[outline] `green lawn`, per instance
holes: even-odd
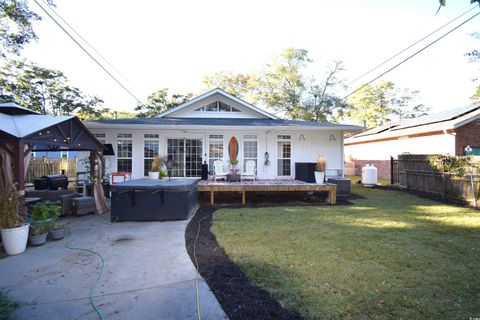
[[[388,191],[365,188],[352,184],[352,191],[367,198],[352,201],[356,204],[348,206],[319,206],[230,209],[222,209],[215,212],[212,231],[231,259],[238,264],[252,282],[267,290],[286,307],[296,310],[307,319],[336,319],[340,318],[369,319],[422,319],[426,318],[445,319],[467,319],[480,316],[480,211],[443,204],[397,191]]]

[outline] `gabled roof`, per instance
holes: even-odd
[[[55,150],[62,148],[65,150],[102,150],[103,146],[88,130],[80,120],[74,116],[52,116],[39,114],[14,103],[9,103],[5,104],[0,104],[0,142],[16,139],[20,139],[26,143],[36,146],[45,146],[46,150]]]
[[[164,112],[155,117],[161,118],[169,115],[187,107],[216,94],[220,94],[227,98],[236,102],[243,106],[271,119],[279,119],[279,118],[251,104],[224,91],[218,88],[217,88],[210,91],[188,101],[174,108]]]
[[[385,139],[390,139],[398,137],[449,130],[456,129],[480,118],[480,104],[475,104],[448,110],[433,114],[411,119],[404,120],[396,123],[390,123],[363,131],[346,139],[345,143],[351,143],[364,142]]]

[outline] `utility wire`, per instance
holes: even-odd
[[[128,79],[112,64],[97,50],[80,34],[57,12],[50,6],[48,4],[45,0],[41,0],[46,7],[52,12],[67,26],[84,42],[101,58],[117,73],[125,80],[128,81]]]
[[[410,49],[419,43],[423,41],[439,31],[465,15],[478,7],[475,6],[462,14],[451,20],[445,24],[431,32],[427,35],[416,41],[415,42],[404,49],[400,51],[388,59],[379,64],[374,67],[353,80],[346,85],[348,87],[360,79],[371,73],[392,60],[406,51]]]
[[[62,30],[64,32],[95,62],[98,66],[102,69],[122,88],[141,105],[144,106],[146,105],[142,102],[124,85],[110,72],[81,45],[63,26],[36,0],[33,1],[54,21]]]
[[[434,44],[448,35],[468,22],[477,16],[480,15],[480,11],[474,15],[466,20],[438,38],[428,44],[405,59],[398,63],[370,81],[364,84],[358,88],[348,94],[341,99],[343,100],[362,89],[376,80],[380,78],[398,67],[418,54],[422,52]]]

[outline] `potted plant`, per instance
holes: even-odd
[[[33,246],[39,246],[45,244],[47,237],[48,234],[47,229],[45,223],[38,223],[38,224],[30,226],[29,243]]]
[[[230,168],[232,172],[234,172],[238,169],[236,167],[238,163],[238,159],[231,159],[228,161],[231,167],[232,168]]]
[[[0,230],[2,238],[4,250],[9,255],[16,255],[25,251],[28,237],[29,224],[25,224],[25,218],[22,214],[24,208],[21,200],[14,185],[6,186],[2,184],[3,193],[0,193]]]
[[[322,156],[318,156],[317,158],[316,165],[316,171],[314,172],[315,178],[315,180],[317,184],[323,184],[325,180],[325,179],[326,159]]]
[[[152,164],[150,169],[151,169],[148,173],[150,179],[159,179],[160,162],[160,158],[157,154],[153,160]]]
[[[166,169],[165,162],[165,156],[161,156],[157,155],[154,158],[154,159],[151,166],[151,171],[149,171],[149,178],[152,179],[159,179],[161,176],[161,172],[165,170]]]
[[[48,224],[48,229],[47,227],[49,237],[53,240],[59,240],[64,238],[65,234],[65,224],[61,222],[57,222],[61,214],[61,206],[56,204],[52,204],[48,207],[50,208],[49,213],[50,218],[51,220]]]
[[[52,223],[51,223],[48,228],[48,234],[52,240],[59,240],[64,238],[65,234],[65,223],[56,221]]]
[[[163,170],[162,168],[159,172],[160,179],[162,179],[168,177],[168,175],[167,170]]]
[[[29,235],[30,244],[35,246],[39,245],[43,245],[46,241],[48,233],[47,227],[52,223],[54,223],[61,214],[61,207],[56,203],[45,201],[36,204],[32,206],[32,210],[30,216],[31,224],[30,237]]]

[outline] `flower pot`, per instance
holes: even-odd
[[[314,171],[316,172],[314,172],[315,178],[315,180],[317,184],[323,184],[325,179],[325,172]]]
[[[2,240],[5,252],[9,255],[16,255],[21,253],[25,251],[27,243],[29,227],[29,224],[24,224],[26,225],[20,227],[9,229],[1,229]]]
[[[48,234],[50,238],[50,239],[55,240],[59,240],[64,238],[65,234],[65,229],[59,229],[55,230],[49,230]]]
[[[30,245],[35,246],[39,246],[45,244],[47,237],[48,233],[46,232],[45,234],[39,235],[30,235],[29,238],[28,236]]]
[[[148,172],[150,180],[151,179],[159,179],[159,172]]]

